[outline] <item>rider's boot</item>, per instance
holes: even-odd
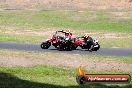
[[[95,46],[91,45],[91,47],[89,49],[90,52],[92,52],[92,48]]]

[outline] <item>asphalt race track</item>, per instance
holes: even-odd
[[[4,49],[19,50],[31,51],[35,51],[39,52],[37,51],[44,52],[59,52],[73,54],[90,54],[104,56],[132,56],[132,48],[100,48],[100,50],[98,51],[90,52],[86,50],[83,50],[79,48],[77,50],[69,51],[59,51],[57,50],[53,47],[52,46],[48,49],[42,49],[41,50],[40,45],[26,44],[11,43],[5,42],[0,42],[0,49]]]

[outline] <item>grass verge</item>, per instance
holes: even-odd
[[[0,37],[0,42],[11,42],[24,43],[34,44],[38,44],[42,42],[45,38],[45,37],[31,36],[29,36],[25,35],[27,36],[19,35],[9,35],[5,34],[7,35],[1,34]]]
[[[69,70],[58,67],[44,66],[36,66],[34,67],[27,68],[19,67],[12,68],[2,67],[0,69],[0,87],[3,88],[3,87],[8,88],[40,88],[68,88],[66,87],[75,88],[116,88],[127,88],[132,86],[131,84],[117,84],[113,85],[109,84],[110,85],[104,84],[91,84],[80,86],[76,83],[75,79],[76,75],[76,71],[75,69]],[[121,72],[103,72],[93,72],[87,71],[90,73],[105,73],[109,74],[110,73],[112,74],[119,73],[121,74]],[[123,71],[122,73],[124,73]],[[131,74],[132,76],[132,73]]]
[[[60,11],[62,10],[54,11],[32,11],[26,10],[28,11],[22,10],[24,11],[0,11],[1,15],[0,16],[0,25],[11,26],[23,27],[30,28],[33,30],[39,30],[43,28],[55,28],[53,27],[60,28],[68,28],[78,30],[97,30],[95,31],[105,30],[115,32],[125,32],[129,33],[132,32],[132,26],[131,28],[132,22],[130,20],[126,21],[119,20],[113,19],[111,18],[111,14],[101,11],[103,12],[96,11],[98,12],[92,11],[81,11],[83,12],[75,11]]]
[[[94,35],[96,36],[90,35],[100,40],[101,42],[101,46],[104,47],[121,47],[128,48],[132,47],[132,41],[131,37],[132,29],[131,24],[132,26],[132,21],[128,19],[129,20],[123,20],[113,19],[111,13],[112,12],[102,11],[87,11],[89,10],[83,11],[64,11],[60,10],[54,11],[32,10],[20,10],[8,11],[2,10],[4,11],[0,11],[0,41],[8,42],[9,41],[13,42],[26,43],[39,43],[43,41],[43,38],[49,38],[48,34],[51,29],[53,29],[57,30],[63,28],[71,28],[75,35],[76,34],[83,35],[83,33],[90,32],[94,33],[96,32],[98,34]],[[114,38],[108,39],[110,38],[105,38],[103,39],[98,37],[103,36],[103,37],[105,36],[98,33],[104,31],[107,33],[115,33],[115,35],[117,36],[111,36],[114,37],[120,37],[125,36],[125,38],[121,38],[117,39],[118,38]],[[30,33],[29,35],[28,32],[24,32],[22,35],[21,32],[29,30],[28,31],[30,30],[36,33],[34,34]],[[124,35],[125,34],[119,35],[121,36],[116,35],[116,33],[127,33]],[[16,36],[15,31],[19,33]],[[41,31],[45,33],[42,35]],[[9,34],[5,32],[10,32],[10,34]],[[127,38],[127,36],[130,36],[130,38]],[[41,34],[40,36],[39,34],[40,32]]]

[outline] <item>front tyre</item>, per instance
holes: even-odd
[[[99,44],[96,44],[96,46],[94,46],[94,48],[91,50],[96,51],[100,49],[100,45]],[[96,46],[97,46],[97,47]]]
[[[63,51],[64,49],[63,44],[61,42],[57,47],[57,48],[59,51]]]
[[[51,45],[51,43],[49,42],[42,42],[44,43],[40,43],[42,44],[40,45],[42,49],[48,49]]]

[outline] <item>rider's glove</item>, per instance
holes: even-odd
[[[65,30],[60,30],[63,32]]]

